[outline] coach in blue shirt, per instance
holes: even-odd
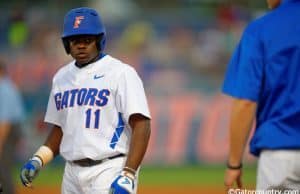
[[[270,189],[300,189],[300,0],[266,0],[272,11],[264,16],[255,20],[248,25],[244,32],[240,42],[228,66],[223,87],[223,92],[233,97],[233,103],[230,122],[230,149],[224,183],[227,189],[233,188],[235,183],[239,188],[243,188],[241,179],[242,173],[242,161],[245,148],[249,133],[255,120],[256,124],[255,131],[250,144],[250,150],[252,154],[259,157],[258,161],[257,182],[257,189],[269,190]]]
[[[20,125],[24,118],[23,106],[21,96],[19,92],[13,83],[9,78],[6,73],[4,65],[4,62],[0,61],[0,183],[3,188],[3,193],[8,194],[14,194],[15,192],[14,180],[12,174],[12,169],[15,162],[15,152],[16,144],[20,137]]]

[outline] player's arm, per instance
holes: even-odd
[[[54,157],[59,154],[59,148],[61,141],[63,135],[61,127],[57,126],[58,125],[53,125],[49,135],[44,144],[46,146],[50,148],[53,153],[53,155]]]
[[[125,165],[125,167],[131,168],[132,169],[137,170],[141,163],[147,148],[148,143],[150,136],[150,130],[151,132],[150,125],[150,119],[140,114],[132,114],[129,119],[129,123],[132,129],[132,134],[130,146],[129,151]]]
[[[228,159],[228,168],[225,175],[225,184],[228,189],[233,187],[234,183],[237,183],[238,187],[242,187],[241,177],[241,173],[242,161],[249,134],[253,125],[253,122],[255,118],[257,103],[252,101],[241,99],[234,99],[232,106],[230,124],[230,149]]]
[[[58,125],[53,125],[49,135],[48,136],[45,143],[40,147],[29,161],[22,168],[20,177],[22,182],[24,186],[31,187],[31,183],[33,180],[37,175],[40,169],[52,160],[59,152],[59,148],[62,136],[63,135],[61,127],[57,126]]]
[[[117,107],[123,115],[125,120],[127,121],[130,126],[131,130],[131,139],[128,153],[126,162],[120,176],[115,179],[111,185],[110,192],[112,194],[119,194],[117,193],[129,194],[133,192],[135,187],[136,172],[140,165],[146,151],[150,135],[150,115],[146,98],[145,92],[142,81],[135,70],[132,68],[127,68],[118,79],[119,81],[116,87],[117,89],[116,101]]]
[[[110,194],[115,194],[120,193],[129,194],[133,192],[135,186],[134,184],[134,180],[136,177],[136,172],[141,163],[147,148],[148,143],[150,136],[150,119],[146,117],[141,114],[132,114],[129,118],[129,125],[131,126],[132,132],[131,141],[127,158],[125,165],[122,172],[120,176],[118,176],[112,184],[110,190]]]

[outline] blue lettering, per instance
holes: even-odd
[[[70,91],[71,94],[70,99],[70,103],[69,107],[73,107],[74,105],[76,94],[78,93],[78,89],[73,89],[71,90]]]
[[[106,89],[104,89],[100,91],[98,95],[99,100],[96,101],[96,105],[99,106],[105,106],[107,104],[108,100],[107,96],[111,95],[110,94],[110,91]]]
[[[84,105],[88,105],[89,104],[91,106],[93,106],[95,102],[95,96],[97,95],[98,91],[98,90],[94,88],[90,88],[85,99]]]
[[[85,98],[87,94],[87,89],[85,88],[83,88],[79,90],[78,94],[77,103],[79,106],[83,105]]]
[[[63,94],[62,100],[61,103],[61,107],[59,108],[63,109],[68,107],[68,101],[69,91],[65,91]]]
[[[60,110],[61,100],[61,95],[63,94],[60,93],[56,93],[54,96],[56,106],[57,110]]]
[[[100,90],[100,91],[96,88],[88,88],[90,89],[84,88],[80,88],[82,89],[77,89],[67,90],[62,93],[63,92],[56,93],[54,96],[55,103],[56,107],[57,110],[61,110],[65,108],[72,107],[76,106],[76,105],[80,106],[84,105],[91,106],[97,105],[95,106],[103,106],[107,105],[108,101],[108,96],[110,96],[110,91],[107,89]]]

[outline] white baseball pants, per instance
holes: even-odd
[[[100,164],[89,167],[82,167],[78,165],[74,164],[70,162],[66,162],[63,178],[62,185],[62,191],[61,189],[62,194],[109,194],[110,185],[120,174],[125,163],[127,157],[121,157],[113,159],[104,162]],[[136,178],[135,187],[135,194],[137,189],[137,180]]]
[[[257,181],[257,190],[272,190],[270,189],[279,190],[300,190],[300,150],[265,150],[262,151],[258,160]]]

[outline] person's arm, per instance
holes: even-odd
[[[129,151],[125,165],[125,167],[127,167],[132,169],[137,170],[141,163],[147,148],[148,143],[150,136],[151,129],[150,128],[150,119],[143,116],[144,115],[138,114],[132,114],[129,119],[129,123],[132,129],[132,134],[130,146]]]
[[[49,135],[44,144],[44,145],[48,147],[52,150],[54,157],[59,154],[59,148],[61,141],[63,135],[61,127],[57,126],[58,125],[53,125],[52,129]]]
[[[45,142],[37,151],[34,155],[33,157],[38,157],[41,161],[43,166],[50,162],[59,152],[59,148],[63,133],[61,127],[57,126],[58,125],[53,125],[49,134]]]
[[[240,99],[234,99],[233,101],[231,114],[230,125],[230,147],[228,159],[227,163],[228,167],[226,171],[224,180],[225,186],[229,189],[233,187],[235,182],[237,185],[240,189],[242,186],[241,176],[242,174],[242,161],[249,134],[252,128],[256,113],[257,103],[252,101]]]
[[[131,126],[132,130],[131,142],[130,144],[129,151],[125,165],[121,173],[121,175],[116,178],[111,185],[110,192],[111,194],[115,194],[120,193],[129,194],[133,192],[135,187],[134,182],[136,178],[136,172],[142,161],[147,148],[148,143],[150,136],[150,119],[140,114],[134,114],[129,117],[129,125]]]
[[[120,175],[113,181],[111,185],[110,192],[112,194],[120,193],[129,194],[133,192],[135,188],[136,173],[141,163],[147,148],[148,143],[150,135],[150,118],[151,118],[143,85],[142,81],[135,70],[131,67],[127,67],[120,76],[118,84],[116,86],[117,95],[116,96],[116,101],[117,109],[121,112],[124,119],[130,125],[131,131],[131,136],[128,154],[127,159],[123,168]]]
[[[52,160],[59,152],[59,147],[61,142],[62,136],[63,135],[61,127],[54,125],[53,125],[49,135],[44,144],[40,147],[29,161],[25,164],[21,170],[21,174],[20,176],[22,184],[27,187],[31,187],[31,184],[34,179],[37,175],[40,169]]]
[[[9,133],[10,133],[11,125],[9,122],[0,121],[0,155],[2,154],[3,146],[6,140]]]

